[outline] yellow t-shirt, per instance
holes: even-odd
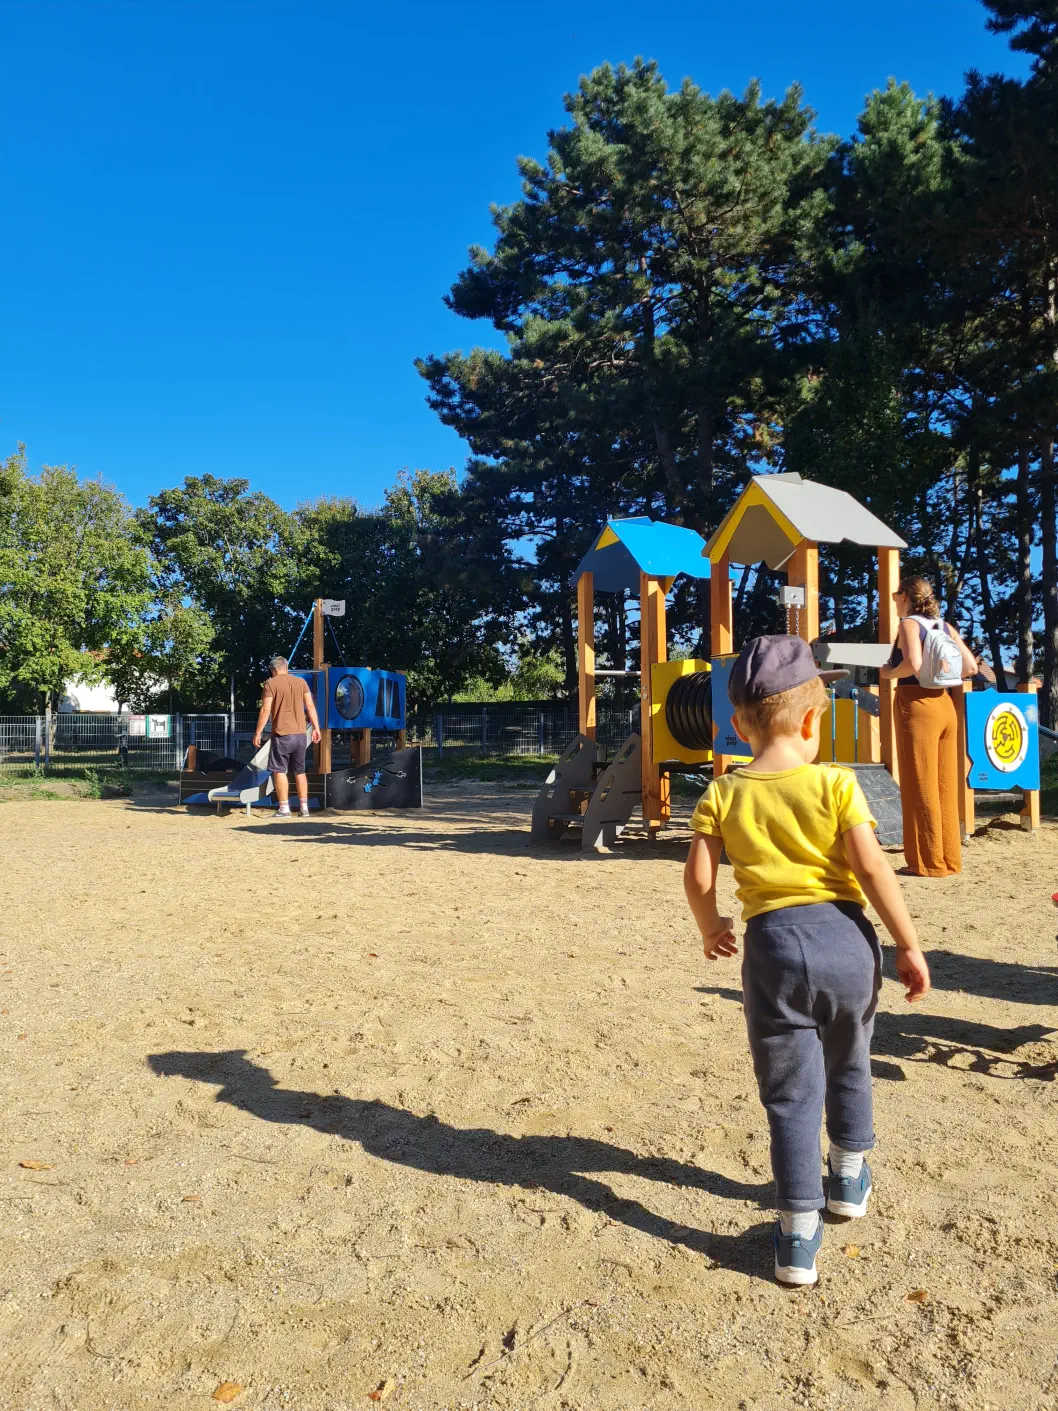
[[[807,764],[786,770],[755,773],[742,769],[716,778],[696,806],[691,825],[696,832],[720,837],[733,868],[744,919],[779,908],[832,901],[845,901],[866,905],[865,897],[848,864],[841,839],[843,833],[864,822],[877,826],[853,772],[840,766]]]

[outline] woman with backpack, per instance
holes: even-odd
[[[959,756],[957,713],[949,691],[977,673],[977,664],[955,628],[942,620],[930,583],[921,576],[903,578],[893,596],[901,620],[889,663],[879,671],[882,678],[895,680],[897,750],[903,818],[903,844],[908,874],[941,878],[961,871],[960,818],[958,804],[959,774],[965,766]]]

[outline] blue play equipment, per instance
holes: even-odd
[[[398,731],[405,729],[405,678],[403,673],[380,669],[348,666],[328,615],[320,620],[325,621],[342,661],[342,666],[308,670],[290,670],[307,682],[315,702],[321,730],[357,730],[372,729]],[[288,659],[292,662],[316,609],[316,604],[307,615]]]
[[[299,670],[292,673],[304,679],[313,695],[321,727],[336,730],[372,729],[394,731],[405,729],[405,676],[401,673],[380,669],[341,666],[325,668],[319,671]]]
[[[320,728],[320,739],[312,749],[312,763],[309,769],[309,809],[323,807],[362,807],[368,799],[372,807],[421,807],[421,757],[399,740],[397,749],[377,769],[371,766],[371,735],[373,731],[398,733],[406,729],[406,681],[402,672],[348,665],[329,618],[344,615],[345,602],[319,598],[308,613],[287,660],[293,662],[310,622],[315,621],[311,670],[290,670],[305,682],[312,696]],[[265,741],[248,763],[236,769],[234,760],[208,763],[210,773],[198,771],[197,755],[191,767],[181,772],[181,802],[189,804],[214,804],[218,810],[234,806],[269,809],[276,806],[273,777],[268,770],[269,743]],[[332,736],[337,732],[349,736],[352,764],[332,769]],[[334,667],[323,662],[324,623],[329,630],[343,664]],[[312,729],[307,732],[307,746],[311,741]]]

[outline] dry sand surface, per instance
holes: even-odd
[[[423,815],[333,815],[303,823],[192,816],[157,800],[0,805],[4,886],[0,1010],[0,1407],[5,1411],[207,1411],[221,1382],[237,1384],[237,1411],[348,1411],[352,1408],[609,1411],[813,1408],[1058,1408],[1058,1332],[1055,1077],[1058,1070],[1057,829],[1028,837],[1007,821],[980,830],[959,880],[904,884],[934,964],[935,992],[913,1011],[887,978],[877,1029],[876,1197],[867,1220],[828,1225],[817,1288],[785,1292],[771,1281],[768,1147],[743,1036],[737,964],[705,965],[680,894],[686,827],[653,850],[639,840],[595,859],[568,848],[527,850],[528,793],[485,786],[437,792]]]

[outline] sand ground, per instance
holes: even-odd
[[[485,786],[442,791],[421,815],[336,816],[292,823],[188,815],[157,799],[0,805],[3,899],[0,974],[0,1400],[3,1411],[206,1411],[220,1382],[237,1383],[239,1411],[349,1411],[381,1402],[404,1411],[673,1411],[869,1408],[1058,1409],[1058,1218],[1055,1213],[1058,956],[1050,895],[1058,883],[1058,827],[1027,837],[1008,821],[992,822],[969,844],[961,879],[904,884],[933,963],[936,990],[914,1011],[888,978],[878,1021],[876,1197],[867,1220],[829,1225],[816,1290],[785,1292],[771,1282],[768,1147],[742,1031],[737,964],[705,965],[679,890],[687,831],[653,849],[638,841],[597,859],[568,848],[527,850],[528,793]]]

